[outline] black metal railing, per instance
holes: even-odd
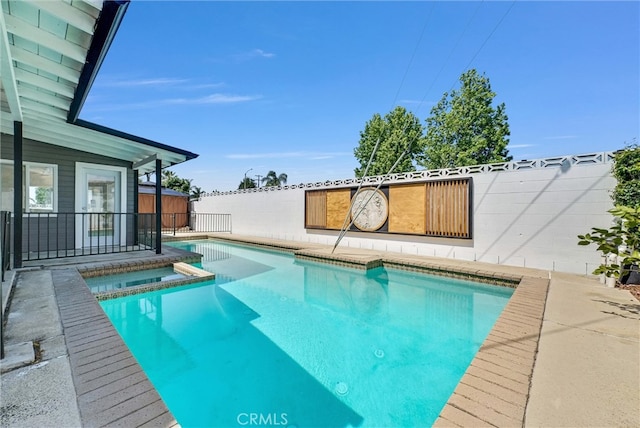
[[[162,213],[162,233],[176,235],[176,233],[187,232],[231,232],[231,214],[201,213]]]
[[[22,260],[26,261],[91,255],[149,250],[157,248],[156,223],[156,215],[147,213],[93,213],[79,212],[35,213],[23,213],[22,230]],[[231,214],[195,213],[164,213],[162,217],[162,234],[174,234],[181,232],[231,232]],[[7,243],[7,254],[9,248]],[[5,261],[3,256],[3,266]]]
[[[23,261],[123,252],[140,251],[154,249],[156,245],[155,220],[155,214],[125,213],[59,213],[24,213],[22,233],[23,241]]]

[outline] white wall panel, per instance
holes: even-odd
[[[489,172],[487,166],[482,167],[485,172],[457,174],[461,177],[473,177],[473,239],[468,240],[400,235],[349,232],[341,242],[344,247],[373,249],[428,256],[434,256],[522,266],[584,274],[593,270],[600,262],[600,256],[593,247],[578,247],[577,235],[590,231],[591,227],[609,227],[613,218],[606,211],[612,207],[610,193],[616,184],[611,174],[611,162],[608,154],[570,156],[564,167],[554,166],[542,168]],[[231,213],[234,234],[334,245],[338,231],[304,230],[304,191],[308,189],[344,187],[345,181],[323,183],[319,185],[296,185],[277,190],[238,192],[206,196],[193,204],[195,212]],[[439,176],[441,172],[425,171],[419,180],[402,179],[403,182],[428,180],[434,174]],[[584,156],[598,156],[599,163],[583,164]],[[537,160],[536,165],[545,165],[548,160]]]

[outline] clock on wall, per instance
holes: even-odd
[[[389,210],[387,197],[381,190],[369,187],[360,189],[353,197],[351,213],[351,217],[354,225],[359,229],[365,231],[375,231],[384,225],[387,219]]]

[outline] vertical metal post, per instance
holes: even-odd
[[[49,257],[50,245],[50,213],[46,213],[46,219],[47,223],[45,228],[46,230],[46,255],[47,259]],[[42,221],[41,216],[42,218],[41,214],[38,214],[38,224],[40,229],[40,222]],[[41,236],[40,232],[38,236]]]
[[[155,227],[156,229],[156,254],[162,254],[161,224],[162,226],[162,178],[161,174],[162,170],[162,163],[161,159],[156,159],[155,164],[156,184],[155,201],[156,223]]]
[[[138,228],[139,224],[138,222],[139,200],[139,171],[135,168],[133,172],[134,187],[133,210],[133,215],[132,224],[133,230],[132,245],[134,246],[139,243]],[[126,221],[127,228],[130,226],[127,218]],[[126,244],[128,245],[128,241]]]
[[[3,300],[2,292],[2,288],[0,285],[0,359],[4,359],[5,355],[4,354],[4,338],[3,334],[4,314],[2,306],[2,298]]]
[[[23,220],[22,216],[23,208],[23,176],[22,172],[23,164],[23,147],[22,122],[14,121],[14,210],[14,268],[22,268],[22,232]]]
[[[2,266],[0,266],[1,274],[1,281],[4,282],[4,277],[6,264],[5,257],[11,257],[8,253],[8,249],[6,246],[6,235],[10,233],[7,226],[7,222],[10,221],[10,212],[0,211],[0,217],[1,221],[0,240],[1,253],[0,260]],[[2,288],[0,285],[0,359],[4,359],[4,338],[3,334],[4,314],[2,306],[3,299]]]
[[[4,281],[6,269],[10,268],[10,255],[11,251],[8,244],[6,243],[10,242],[10,220],[11,216],[10,212],[6,211],[0,211],[1,226],[0,231],[0,245],[1,267],[0,265],[1,277],[0,279],[3,283]],[[2,300],[0,297],[0,303]]]

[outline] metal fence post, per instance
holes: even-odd
[[[3,296],[1,284],[4,280],[4,275],[6,270],[10,265],[10,253],[7,251],[10,247],[9,239],[10,233],[11,213],[7,211],[2,211],[0,214],[0,254],[1,252],[0,261],[1,278],[0,285],[0,359],[5,358],[4,345],[4,330],[3,326],[4,322],[4,311],[2,306]]]

